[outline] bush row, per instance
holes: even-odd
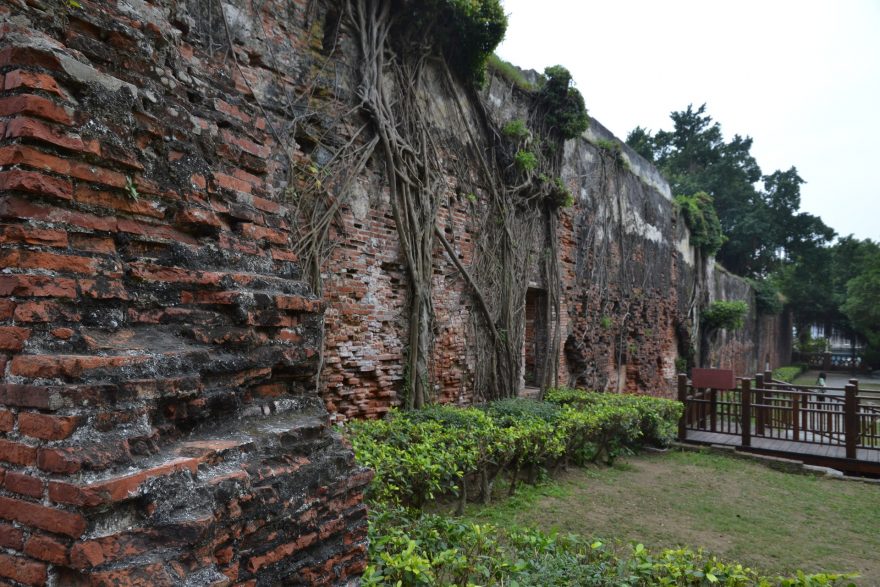
[[[406,412],[394,411],[382,420],[352,422],[346,432],[352,443],[359,462],[375,470],[377,474],[368,490],[368,498],[375,503],[398,505],[420,509],[428,502],[442,495],[458,495],[463,503],[469,494],[477,494],[488,503],[494,482],[501,474],[509,477],[511,494],[522,477],[533,483],[549,470],[555,470],[572,462],[579,464],[600,459],[610,462],[622,451],[636,448],[645,443],[664,445],[674,438],[680,407],[677,402],[649,397],[598,393],[578,390],[559,389],[548,392],[546,401],[515,399],[497,401],[478,408],[431,406],[423,410]]]
[[[774,380],[791,383],[806,369],[803,365],[792,365],[790,366],[784,366],[773,370],[772,375]]]
[[[710,586],[807,587],[848,583],[846,575],[800,573],[793,577],[765,577],[742,565],[725,563],[701,551],[674,549],[653,553],[638,543],[622,554],[600,541],[587,541],[574,535],[562,536],[525,529],[507,529],[465,522],[455,518],[424,513],[414,518],[405,510],[392,508],[371,514],[370,547],[371,561],[362,580],[364,587],[383,585],[418,586],[479,585],[506,585],[512,587],[549,586]]]
[[[646,397],[597,393],[557,388],[546,393],[546,401],[504,400],[478,408],[431,407],[416,412],[393,412],[385,420],[352,422],[346,430],[360,462],[377,471],[368,493],[373,506],[370,516],[370,562],[361,581],[363,586],[394,585],[400,586],[505,585],[510,587],[578,585],[591,586],[714,586],[805,587],[842,584],[849,576],[824,574],[768,578],[738,564],[728,564],[702,552],[682,549],[652,552],[636,544],[623,554],[600,541],[588,541],[576,536],[559,536],[534,530],[478,525],[450,517],[417,511],[428,501],[445,494],[467,495],[467,481],[480,479],[484,499],[491,495],[491,481],[502,471],[510,476],[512,489],[521,471],[547,470],[569,460],[611,459],[620,452],[647,443],[664,445],[674,438],[680,408],[677,402]]]

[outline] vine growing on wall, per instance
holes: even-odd
[[[404,0],[348,0],[348,15],[360,55],[359,100],[376,136],[390,190],[390,202],[407,274],[408,319],[406,408],[419,408],[431,400],[432,383],[430,369],[434,330],[433,286],[435,242],[440,244],[467,285],[475,303],[474,319],[477,396],[487,400],[517,394],[523,375],[522,353],[525,330],[525,300],[532,269],[538,261],[546,291],[546,348],[542,386],[556,385],[560,329],[560,286],[557,233],[559,209],[573,204],[573,197],[560,176],[564,141],[582,133],[588,122],[583,100],[564,67],[548,68],[543,86],[532,93],[527,120],[512,121],[500,130],[491,118],[475,89],[482,79],[486,59],[503,34],[505,20],[497,0],[466,0],[415,2]],[[475,209],[478,235],[472,266],[465,267],[445,232],[455,229],[452,221],[443,229],[439,213],[452,188],[447,184],[450,172]],[[454,97],[462,136],[449,138],[429,118],[439,72],[444,92]],[[473,127],[474,109],[481,124]],[[487,142],[494,147],[486,154],[483,147]]]

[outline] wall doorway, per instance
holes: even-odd
[[[546,336],[547,332],[547,294],[545,290],[536,288],[529,288],[526,294],[525,317],[524,358],[524,383],[526,387],[540,387],[544,381],[544,370],[546,366],[547,342]]]

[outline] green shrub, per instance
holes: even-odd
[[[564,67],[557,65],[545,69],[546,81],[539,91],[539,104],[544,113],[544,121],[550,131],[565,139],[570,139],[578,137],[588,128],[589,119],[582,94],[573,85],[570,72]]]
[[[675,360],[675,368],[677,374],[682,373],[687,373],[687,359],[679,356]]]
[[[805,340],[797,339],[794,344],[796,350],[803,353],[824,353],[828,348],[828,340],[824,338],[812,338],[807,336]]]
[[[773,379],[784,382],[789,383],[793,382],[804,370],[803,365],[795,365],[791,366],[784,366],[773,370],[772,375]]]
[[[575,202],[574,196],[570,189],[565,184],[561,177],[557,177],[552,183],[549,189],[549,193],[548,197],[551,204],[555,206],[565,208],[573,206]]]
[[[453,518],[430,514],[415,516],[398,508],[371,513],[369,563],[361,584],[370,587],[382,585],[427,586],[466,585],[510,585],[542,587],[579,585],[604,587],[664,585],[670,586],[779,587],[839,586],[853,575],[799,573],[792,577],[767,577],[739,564],[725,562],[700,550],[670,549],[654,552],[639,544],[632,545],[628,551],[574,535],[560,535],[522,528],[500,528],[489,524],[477,525]]]
[[[372,503],[399,505],[419,509],[436,497],[458,495],[467,476],[489,484],[500,474],[508,473],[514,490],[521,472],[527,471],[532,483],[548,471],[568,462],[581,463],[602,458],[611,463],[621,452],[636,449],[644,443],[663,445],[674,436],[679,413],[676,402],[641,396],[609,394],[560,389],[550,391],[545,402],[523,399],[507,399],[489,403],[481,409],[434,406],[411,412],[392,411],[383,421],[353,421],[345,429],[360,463],[377,472],[366,493]]]
[[[503,134],[515,140],[523,140],[529,136],[530,132],[525,122],[520,119],[516,119],[507,123],[502,130]]]
[[[582,410],[587,410],[610,422],[615,420],[615,412],[627,414],[636,413],[638,433],[634,433],[628,428],[629,424],[616,416],[617,421],[625,424],[624,428],[615,432],[631,449],[645,443],[660,446],[667,446],[677,436],[677,424],[683,408],[678,401],[641,395],[605,393],[566,388],[556,388],[546,391],[545,400],[549,402],[576,407]]]
[[[514,158],[516,166],[522,171],[527,172],[533,171],[537,167],[538,163],[536,155],[529,151],[521,149],[516,153]]]
[[[672,438],[681,409],[677,402],[649,397],[560,388],[547,391],[545,402],[517,399],[493,402],[480,409],[433,406],[410,412],[392,411],[384,420],[351,422],[345,428],[359,462],[377,471],[367,493],[371,503],[368,563],[361,585],[439,586],[460,585],[496,585],[543,586],[592,585],[598,586],[641,585],[802,587],[839,584],[847,575],[799,575],[788,578],[766,578],[741,565],[725,563],[700,551],[677,549],[655,553],[637,544],[626,555],[597,541],[590,542],[576,536],[560,536],[527,529],[472,524],[451,517],[419,512],[427,499],[455,494],[463,477],[480,472],[548,465],[584,454]]]
[[[614,140],[602,139],[598,139],[595,144],[598,148],[606,151],[616,158],[620,158],[622,151],[622,146],[620,142]]]
[[[740,300],[728,301],[720,300],[711,303],[703,312],[702,317],[702,321],[704,328],[710,331],[721,329],[734,330],[742,328],[744,324],[744,319],[748,312],[749,308],[747,302]]]
[[[537,90],[537,86],[530,82],[517,67],[510,63],[503,60],[494,53],[487,58],[487,67],[509,82],[523,91],[530,92]]]
[[[714,206],[713,198],[705,192],[699,192],[691,196],[680,195],[675,197],[675,203],[691,234],[690,242],[695,247],[703,251],[706,256],[713,256],[721,247],[725,241],[720,222]]]
[[[758,313],[770,315],[776,315],[782,312],[783,308],[783,299],[781,293],[774,283],[768,279],[748,279],[755,292],[756,309]]]
[[[358,460],[362,465],[372,468],[376,474],[367,491],[368,498],[376,502],[404,505],[419,508],[436,496],[456,492],[459,480],[467,470],[475,466],[478,450],[471,435],[466,427],[445,426],[442,422],[434,420],[414,421],[399,412],[393,412],[385,420],[357,421],[350,424],[347,431]]]
[[[507,18],[499,0],[421,0],[405,2],[396,9],[397,34],[411,43],[425,43],[425,35],[429,35],[449,64],[450,69],[465,79],[481,83],[484,79],[487,60],[504,36],[507,26]],[[405,46],[401,50],[411,50]]]

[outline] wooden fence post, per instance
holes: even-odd
[[[714,434],[717,430],[717,419],[718,397],[718,393],[716,389],[712,388],[709,392],[710,418],[710,429]]]
[[[751,380],[743,377],[741,385],[741,414],[742,418],[741,427],[741,446],[746,447],[751,446],[751,392],[750,390]]]
[[[758,373],[755,378],[754,404],[758,404],[754,408],[756,420],[756,435],[763,436],[765,432],[764,427],[765,424],[764,419],[765,411],[762,406],[764,402],[763,392],[764,386],[764,374]]]
[[[811,412],[809,410],[809,394],[805,393],[800,397],[802,410],[801,413],[801,428],[804,432],[805,440],[807,431],[810,430],[808,419]]]
[[[846,458],[851,459],[855,459],[857,455],[857,448],[859,432],[858,427],[857,387],[849,383],[845,388],[844,427],[846,454]]]
[[[800,441],[800,410],[801,396],[795,391],[790,391],[790,411],[792,435],[792,440],[796,441]]]
[[[687,421],[689,409],[687,401],[687,394],[688,390],[687,381],[687,375],[681,372],[678,376],[678,400],[681,402],[683,410],[678,425],[678,437],[680,441],[686,440],[687,432]]]

